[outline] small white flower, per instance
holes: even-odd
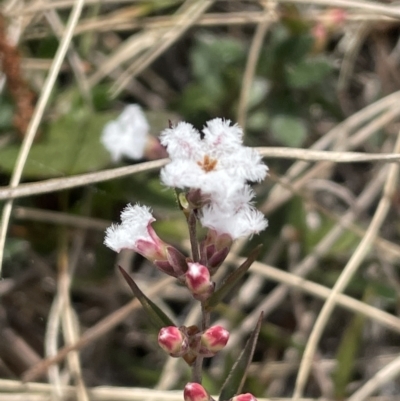
[[[246,182],[247,181],[260,181],[265,178],[268,168],[262,162],[261,156],[253,148],[242,147],[242,129],[237,125],[230,126],[230,121],[217,118],[208,122],[203,131],[203,136],[188,123],[180,123],[175,127],[163,131],[160,138],[162,144],[167,147],[171,162],[161,170],[161,181],[168,186],[182,188],[197,188],[208,194],[210,189],[218,187],[222,180]]]
[[[252,206],[248,204],[243,205],[240,209],[235,212],[230,213],[222,210],[212,204],[203,208],[200,220],[203,226],[215,230],[219,235],[224,234],[228,234],[234,240],[244,236],[256,234],[264,230],[268,224],[263,214]]]
[[[196,157],[201,151],[201,139],[200,134],[191,124],[184,122],[179,122],[174,128],[168,128],[161,132],[160,139],[161,144],[167,148],[170,159],[191,159]]]
[[[114,224],[107,228],[104,244],[111,249],[119,253],[123,249],[132,249],[138,252],[138,247],[137,245],[138,241],[154,242],[149,230],[150,225],[155,219],[152,215],[149,207],[137,205],[133,206],[129,203],[122,212],[121,215],[121,224]]]
[[[203,226],[210,228],[221,235],[226,234],[233,239],[257,233],[266,228],[267,222],[262,214],[251,205],[254,194],[247,181],[259,182],[264,179],[268,170],[259,153],[254,149],[242,146],[243,130],[236,124],[232,126],[230,121],[218,118],[208,121],[201,134],[190,124],[182,122],[175,127],[164,130],[161,134],[160,141],[166,148],[172,161],[161,170],[161,181],[167,186],[185,189],[199,189],[205,204],[200,212],[200,220]]]
[[[104,146],[109,152],[113,161],[117,162],[125,156],[132,159],[141,159],[143,156],[149,130],[149,125],[145,116],[139,105],[128,105],[125,108],[117,119],[106,124],[103,130],[101,141]]]
[[[107,228],[104,244],[113,250],[119,253],[122,249],[130,249],[140,254],[153,263],[162,272],[175,277],[182,276],[186,270],[186,260],[185,256],[172,246],[160,239],[151,225],[155,220],[148,207],[144,206],[128,204],[121,214],[121,224],[114,224]]]

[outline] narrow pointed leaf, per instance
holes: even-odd
[[[258,256],[261,249],[262,245],[260,244],[252,251],[246,260],[240,267],[236,269],[229,275],[227,277],[222,284],[210,297],[206,302],[205,306],[207,310],[209,310],[218,305],[227,294],[231,292],[233,288],[244,275]]]
[[[120,266],[118,266],[121,273],[135,295],[142,305],[150,320],[157,330],[159,330],[163,327],[170,326],[176,326],[172,320],[154,303],[143,293],[128,273]]]
[[[236,361],[226,380],[221,389],[220,394],[219,401],[225,401],[229,400],[237,394],[241,393],[245,380],[246,380],[248,368],[252,360],[253,356],[259,333],[261,328],[263,317],[263,313],[261,313],[258,321],[256,326],[246,344],[243,350]]]

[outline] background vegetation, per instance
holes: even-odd
[[[258,243],[263,244],[262,257],[214,317],[230,328],[232,335],[226,350],[208,363],[204,385],[212,393],[217,392],[262,309],[266,315],[245,389],[262,398],[302,396],[316,398],[363,400],[374,394],[382,399],[395,399],[400,392],[399,319],[399,219],[398,165],[385,163],[385,153],[399,153],[400,77],[399,7],[394,3],[351,0],[314,1],[96,0],[83,2],[79,0],[36,1],[4,0],[1,5],[0,54],[2,69],[0,103],[0,195],[2,205],[0,315],[0,400],[19,395],[25,400],[70,399],[87,400],[182,400],[181,390],[191,375],[182,361],[166,357],[156,343],[156,336],[115,267],[118,263],[131,272],[144,291],[181,323],[197,322],[199,314],[184,289],[167,280],[137,254],[116,255],[103,245],[104,229],[117,218],[126,202],[151,204],[158,218],[156,226],[161,236],[186,251],[188,247],[186,228],[172,193],[161,186],[157,177],[161,162],[125,161],[115,167],[99,140],[104,124],[117,116],[125,104],[138,103],[145,109],[155,136],[172,121],[186,120],[200,129],[209,118],[222,117],[237,121],[245,128],[245,145],[260,147],[271,172],[266,181],[256,187],[259,208],[269,217],[269,228],[249,243],[236,243],[235,254],[239,259]],[[20,378],[48,383],[22,386]],[[233,256],[225,266],[226,272],[238,263]],[[40,361],[54,357],[59,363],[51,366]],[[365,152],[364,162],[356,162],[356,152]],[[76,175],[93,173],[82,182]],[[285,158],[275,147],[284,147]]]

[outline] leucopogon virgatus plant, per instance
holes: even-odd
[[[199,326],[178,326],[140,290],[132,278],[120,267],[122,274],[159,330],[158,341],[161,348],[172,357],[182,358],[191,366],[192,372],[191,382],[186,384],[184,391],[184,401],[207,401],[214,400],[201,384],[202,378],[203,359],[212,357],[228,343],[229,333],[224,327],[210,324],[210,314],[213,309],[244,275],[257,256],[259,247],[255,249],[241,266],[230,274],[218,286],[213,280],[213,276],[229,254],[232,244],[236,239],[257,234],[268,226],[262,213],[253,206],[254,193],[248,182],[260,182],[265,178],[268,169],[255,149],[243,146],[243,130],[236,124],[232,125],[230,121],[217,118],[207,122],[200,134],[190,123],[181,122],[164,130],[160,136],[160,141],[167,151],[171,161],[161,170],[161,183],[177,191],[179,204],[187,222],[191,248],[191,256],[183,255],[178,249],[159,238],[152,225],[155,220],[149,207],[141,205],[127,205],[121,214],[121,223],[112,225],[106,230],[105,245],[117,252],[126,249],[135,251],[150,261],[162,272],[173,277],[186,287],[193,297],[201,304],[202,318]],[[250,394],[240,394],[249,364],[252,358],[261,323],[261,318],[233,367],[220,392],[219,401],[255,401],[255,397]],[[207,230],[204,238],[198,241],[198,223]]]

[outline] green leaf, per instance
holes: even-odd
[[[282,144],[286,146],[295,147],[300,147],[304,142],[307,136],[307,132],[305,124],[301,119],[290,115],[276,115],[271,120],[271,131],[275,140]]]
[[[310,29],[310,23],[302,14],[297,6],[293,4],[280,4],[280,8],[281,22],[292,34],[297,35],[308,33]]]
[[[286,76],[289,86],[300,89],[304,89],[319,83],[332,71],[332,67],[328,60],[324,58],[318,58],[314,57],[301,60],[298,64],[288,64],[285,69]]]
[[[104,125],[116,116],[116,113],[92,113],[83,108],[62,117],[49,125],[41,134],[40,139],[32,147],[24,171],[24,178],[45,178],[96,171],[109,165],[110,161],[110,156],[101,143],[100,138]],[[12,171],[20,148],[20,144],[12,144],[0,150],[0,168],[8,172]]]
[[[261,313],[258,321],[256,326],[246,344],[243,350],[239,356],[221,389],[220,394],[219,401],[226,401],[230,399],[237,394],[241,392],[242,389],[247,376],[248,368],[252,360],[256,344],[261,327],[262,322],[263,318],[263,313]]]
[[[13,113],[14,111],[12,105],[4,99],[0,99],[0,129],[9,129],[13,124]]]
[[[333,374],[333,379],[335,390],[335,399],[344,399],[347,395],[346,389],[348,385],[352,380],[353,373],[358,352],[362,342],[362,338],[366,317],[362,315],[356,315],[344,331],[336,356],[337,366]],[[374,295],[372,289],[367,287],[363,297],[363,301],[366,302],[371,295]]]
[[[247,130],[259,131],[264,131],[266,126],[268,126],[269,118],[269,116],[266,110],[256,110],[258,111],[250,112],[248,118],[246,125]]]
[[[85,173],[99,170],[109,167],[112,161],[109,154],[100,141],[104,125],[118,116],[120,112],[94,112],[83,106],[77,106],[66,115],[61,117],[44,128],[39,139],[32,147],[24,171],[24,178],[48,178]],[[10,173],[13,169],[21,144],[11,144],[0,150],[0,170]],[[166,127],[169,119],[176,119],[175,114],[164,112],[150,113],[145,113],[151,127],[151,131],[157,134]]]
[[[210,75],[215,76],[220,75],[225,68],[243,59],[245,53],[243,44],[236,39],[220,37],[207,34],[202,34],[197,36],[197,40],[190,57],[194,75],[199,80],[208,79]]]
[[[241,266],[233,271],[224,281],[219,289],[214,292],[207,300],[205,304],[205,308],[209,310],[218,305],[221,300],[227,295],[244,275],[258,256],[261,250],[262,245],[260,244],[252,251],[246,260]]]
[[[142,305],[150,320],[157,330],[167,326],[176,326],[172,320],[155,304],[144,294],[136,284],[129,274],[120,266],[118,266],[121,273],[135,295]]]
[[[314,41],[313,37],[307,33],[299,35],[294,35],[285,27],[279,25],[272,33],[271,42],[272,50],[274,53],[275,60],[283,64],[297,62],[305,58],[312,48]]]
[[[257,105],[266,98],[267,94],[269,93],[270,87],[271,86],[269,81],[261,77],[255,77],[250,90],[247,108],[250,109]]]

